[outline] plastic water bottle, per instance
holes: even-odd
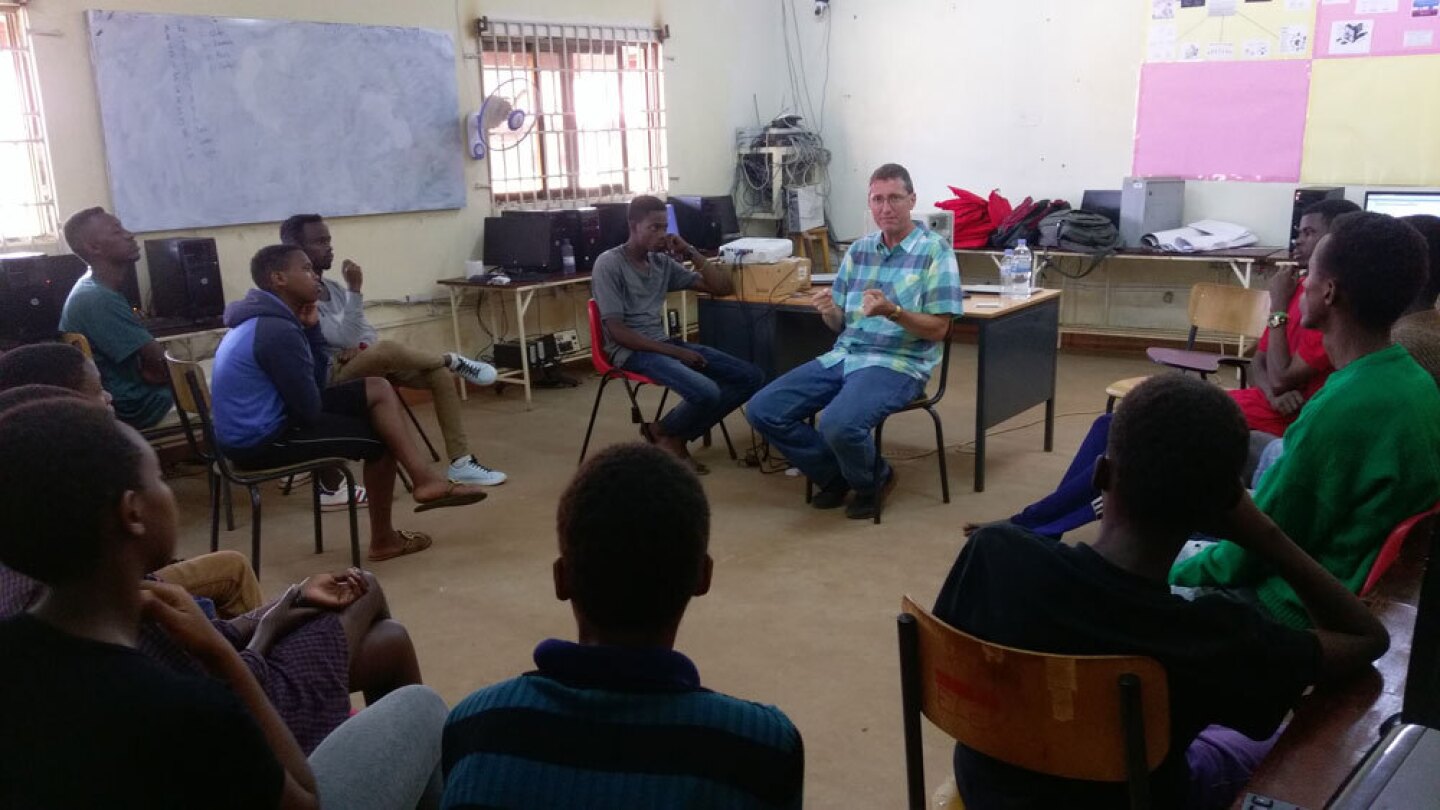
[[[1000,262],[1000,288],[1002,300],[1009,300],[1012,296],[1014,285],[1013,277],[1016,261],[1015,250],[1006,248]]]
[[[561,249],[562,267],[563,273],[567,275],[574,274],[577,272],[574,250],[568,238],[562,241]]]
[[[1033,271],[1033,255],[1025,239],[1018,239],[1014,254],[1014,260],[1010,280],[1010,288],[1006,297],[1016,300],[1024,300],[1029,298]]]

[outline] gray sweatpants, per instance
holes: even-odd
[[[348,810],[403,810],[438,807],[443,787],[440,776],[442,730],[449,710],[437,693],[425,686],[411,685],[394,691],[341,724],[310,754],[309,763],[316,780],[321,807]]]

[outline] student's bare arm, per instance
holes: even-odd
[[[165,348],[157,341],[152,340],[139,349],[137,360],[141,377],[145,382],[154,385],[161,385],[169,382],[170,378],[165,358]]]

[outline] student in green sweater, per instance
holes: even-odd
[[[1381,214],[1355,213],[1338,218],[1315,252],[1301,306],[1303,325],[1323,332],[1326,351],[1337,369],[1284,435],[1284,455],[1262,476],[1254,501],[1286,534],[1352,591],[1360,589],[1388,532],[1401,521],[1432,506],[1440,496],[1440,394],[1433,380],[1402,347],[1391,343],[1391,326],[1409,306],[1428,277],[1428,250],[1424,237],[1404,222]],[[1276,619],[1295,628],[1309,627],[1309,619],[1294,591],[1256,556],[1230,541],[1221,541],[1174,565],[1170,576],[1173,585],[1235,590],[1255,599]]]

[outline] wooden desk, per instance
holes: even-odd
[[[1180,253],[1147,248],[1124,248],[1103,258],[1101,262],[1133,260],[1218,263],[1227,265],[1240,283],[1247,288],[1251,286],[1255,265],[1270,266],[1294,265],[1287,249],[1275,247],[1250,247],[1200,253]],[[1036,270],[1045,259],[1074,258],[1080,260],[1094,260],[1096,255],[1048,248],[1034,247]],[[956,249],[957,256],[976,255],[989,255],[998,266],[1004,251],[989,249]]]
[[[1045,404],[1044,450],[1053,450],[1060,291],[1043,289],[1024,301],[1003,301],[996,295],[975,294],[964,300],[965,313],[955,321],[978,328],[976,395],[974,488],[977,493],[985,489],[986,430],[1035,406]],[[699,342],[755,363],[765,371],[767,382],[833,347],[837,335],[829,330],[809,303],[805,294],[775,303],[739,301],[733,298],[699,298]]]
[[[1369,670],[1345,682],[1322,685],[1303,698],[1270,754],[1266,757],[1232,807],[1241,809],[1246,793],[1253,793],[1316,810],[1322,808],[1381,736],[1381,723],[1401,711],[1424,566],[1424,543],[1411,542],[1366,600],[1392,636],[1389,651]]]

